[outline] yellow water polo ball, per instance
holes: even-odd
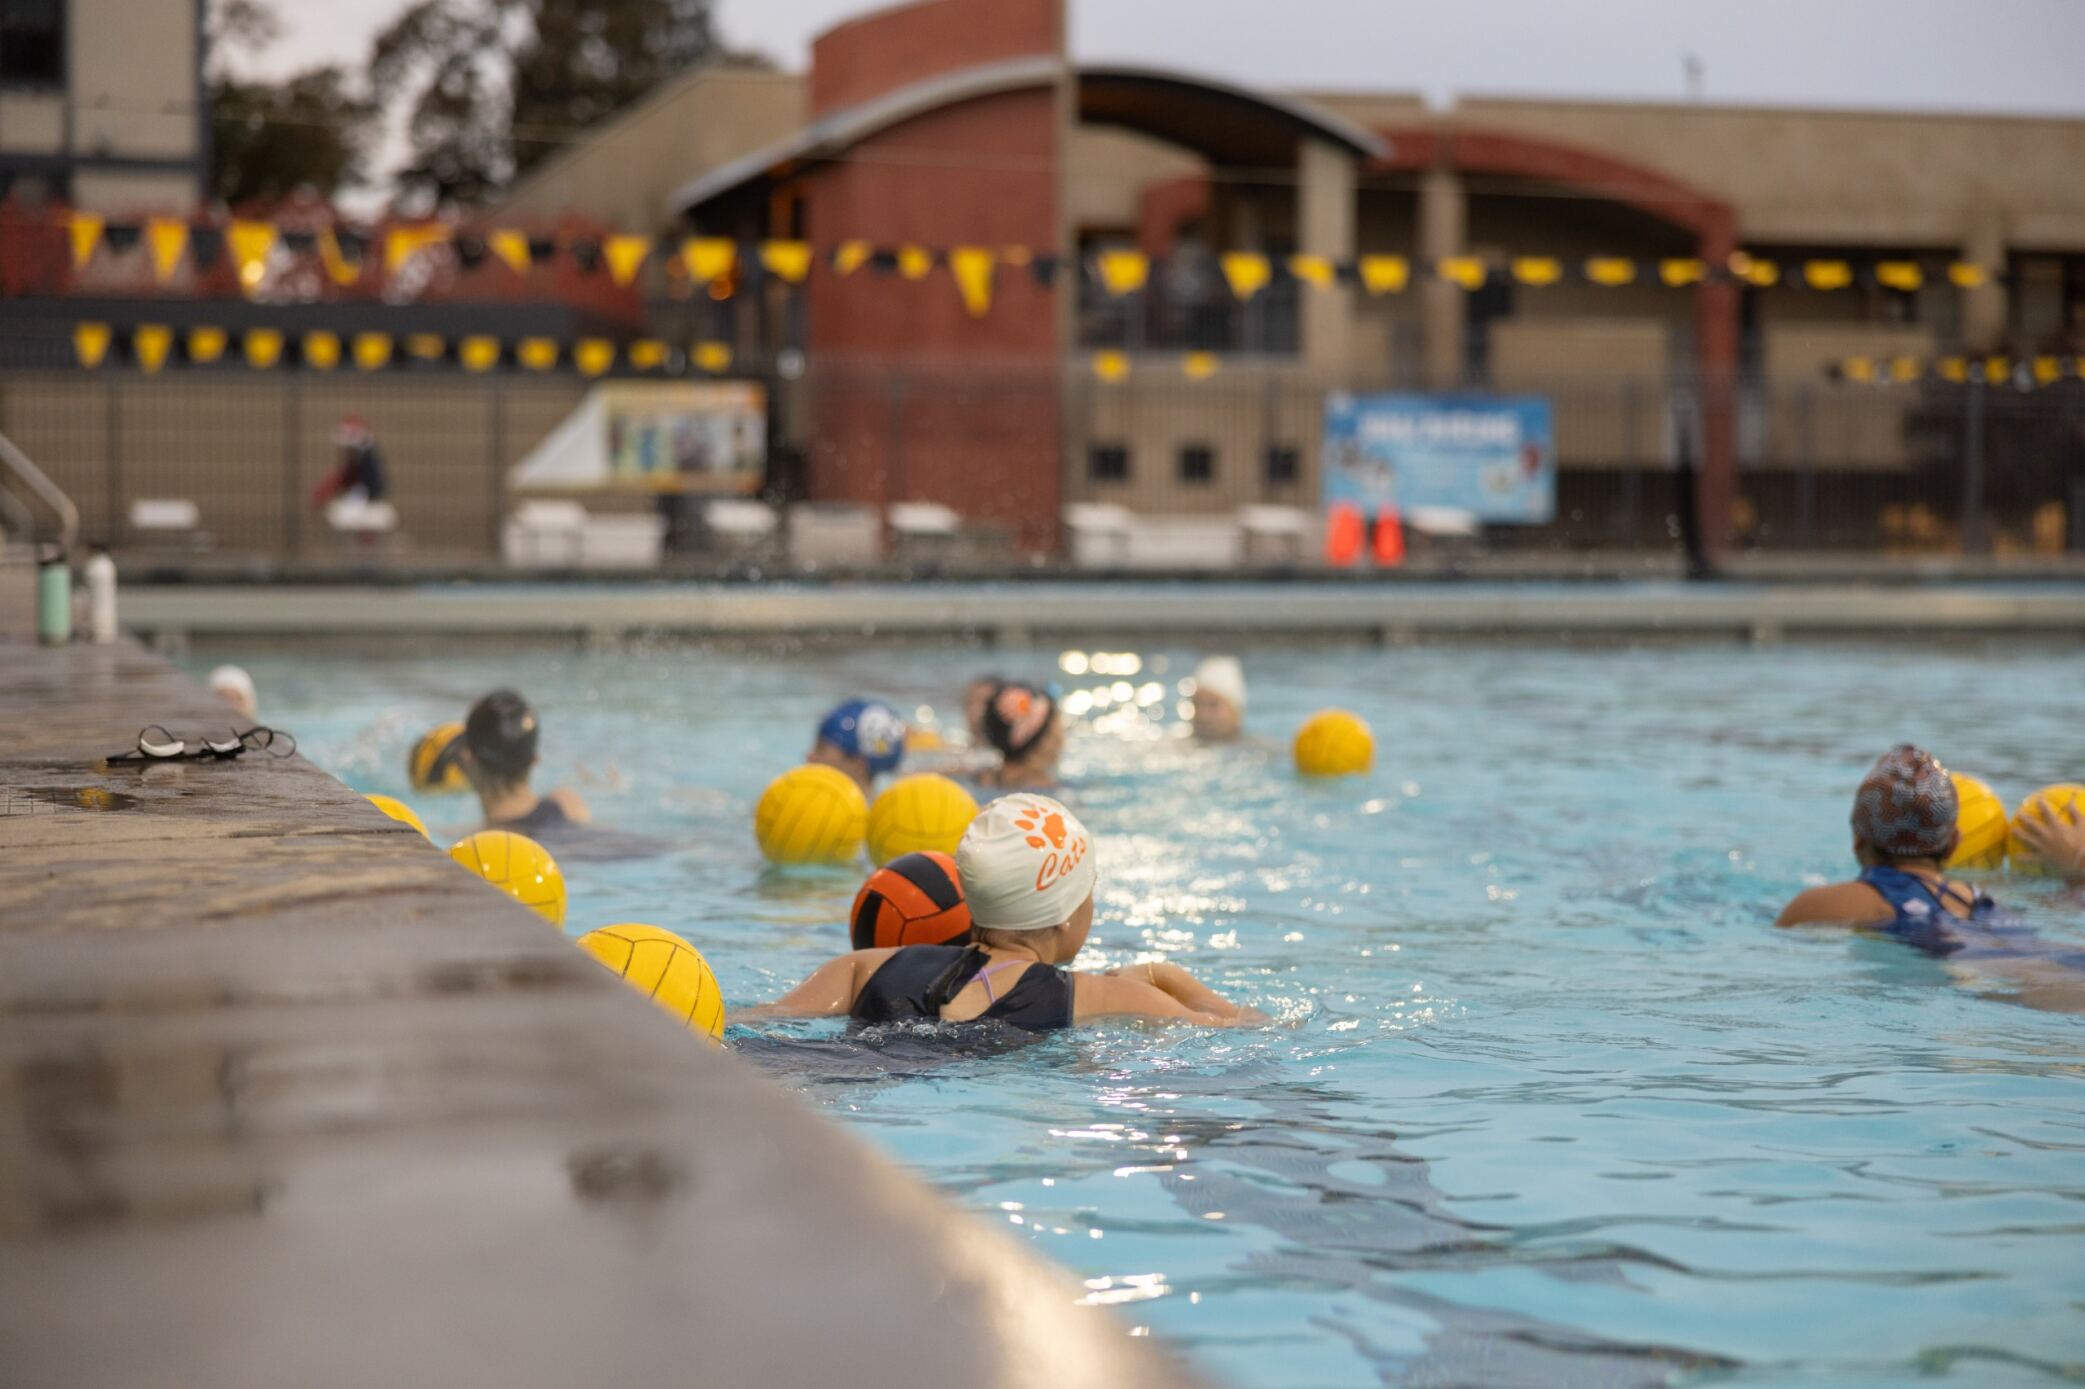
[[[451,858],[560,928],[565,920],[568,902],[566,880],[552,855],[534,840],[509,830],[482,830],[456,842],[449,850]]]
[[[2085,786],[2077,783],[2059,783],[2043,787],[2026,798],[2012,818],[2008,843],[2008,854],[2013,871],[2029,875],[2041,875],[2048,871],[2041,860],[2028,849],[2018,836],[2019,825],[2031,815],[2041,818],[2039,812],[2046,808],[2050,818],[2062,819],[2064,810],[2068,809],[2072,818],[2085,820]]]
[[[1951,870],[1986,870],[1998,868],[2004,862],[2008,839],[2008,817],[2003,803],[1989,785],[1977,777],[1962,773],[1950,773],[1958,798],[1957,826],[1959,840],[1956,850],[1944,866]]]
[[[415,743],[409,757],[409,775],[412,788],[419,791],[465,791],[470,789],[470,784],[461,764],[462,738],[465,728],[462,722],[444,723],[424,735]]]
[[[377,809],[391,819],[410,826],[431,841],[432,837],[423,821],[411,807],[390,796],[371,793],[365,798]]]
[[[1350,712],[1333,709],[1315,713],[1301,727],[1294,740],[1294,760],[1299,771],[1308,776],[1341,776],[1366,772],[1373,764],[1375,747],[1372,732],[1364,721]]]
[[[867,800],[859,786],[841,770],[820,764],[805,764],[777,777],[764,791],[756,808],[754,828],[761,850],[771,861],[782,864],[843,864],[855,862],[862,850],[868,814]]]
[[[719,1039],[726,1025],[725,1007],[716,977],[703,955],[679,936],[656,926],[628,923],[599,928],[580,937],[577,944],[628,984],[692,1030]]]
[[[971,794],[949,777],[925,772],[901,778],[881,793],[869,809],[866,835],[871,858],[879,866],[912,852],[936,851],[952,855],[979,808]]]

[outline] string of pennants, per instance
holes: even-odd
[[[251,369],[266,370],[295,365],[322,373],[344,367],[370,372],[416,365],[454,365],[476,374],[504,366],[535,372],[569,369],[591,378],[615,371],[673,376],[693,373],[717,375],[731,370],[735,355],[729,342],[703,341],[682,345],[651,337],[626,342],[590,337],[568,341],[534,335],[510,339],[489,335],[392,334],[380,332],[340,334],[320,329],[295,333],[260,326],[237,332],[207,325],[179,330],[169,325],[145,324],[122,330],[102,322],[75,323],[72,342],[79,365],[92,369],[125,359],[147,374],[155,374],[171,364],[209,366],[241,360]]]
[[[103,250],[122,255],[144,245],[156,283],[166,284],[184,264],[206,270],[228,255],[244,290],[257,290],[277,253],[317,258],[335,285],[354,287],[375,267],[393,277],[422,253],[443,247],[466,270],[495,259],[519,275],[564,256],[585,273],[606,272],[617,286],[629,286],[649,262],[669,263],[719,299],[728,298],[753,273],[799,285],[819,266],[842,278],[866,270],[916,281],[945,268],[973,316],[988,313],[1001,270],[1024,272],[1047,289],[1066,268],[1065,256],[1024,247],[881,245],[857,239],[822,248],[800,240],[737,241],[713,237],[662,238],[637,234],[549,237],[507,228],[471,233],[439,223],[402,224],[369,233],[338,226],[298,231],[255,219],[196,225],[176,217],[115,224],[94,213],[72,212],[68,225],[73,265],[85,270]],[[1341,259],[1306,253],[1277,256],[1237,250],[1214,258],[1234,297],[1246,302],[1280,279],[1323,291],[1350,286],[1374,295],[1401,293],[1416,283],[1437,280],[1472,292],[1494,282],[1539,288],[1568,283],[1617,288],[1641,283],[1676,288],[1702,284],[1785,285],[1821,292],[1874,287],[1909,293],[1932,283],[1970,289],[2002,281],[2003,272],[1969,261],[1812,258],[1785,263],[1739,251],[1720,264],[1694,258],[1512,256],[1502,261],[1469,255],[1424,259],[1384,253]],[[1075,263],[1111,296],[1141,292],[1166,262],[1139,251],[1109,248]]]
[[[1954,384],[1981,383],[2009,386],[2022,390],[2051,387],[2066,380],[2085,380],[2085,356],[2040,355],[2017,358],[1997,354],[1986,356],[1953,355],[1929,359],[1906,356],[1886,357],[1854,356],[1832,363],[1826,373],[1835,380],[1864,385],[1905,385],[1936,381]]]

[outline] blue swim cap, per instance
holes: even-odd
[[[865,758],[872,775],[885,774],[895,769],[902,760],[905,748],[906,726],[896,712],[886,705],[876,701],[854,700],[842,704],[829,713],[818,728],[817,739],[838,749],[845,754]]]

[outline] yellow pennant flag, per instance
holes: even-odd
[[[574,350],[574,361],[583,375],[590,377],[599,376],[613,365],[615,354],[614,344],[609,340],[597,338],[587,338],[577,341]]]
[[[790,284],[800,284],[807,276],[812,262],[812,250],[808,243],[798,240],[775,240],[764,242],[760,248],[761,265],[770,273]]]
[[[1910,261],[1882,261],[1875,265],[1876,282],[1887,288],[1903,292],[1915,292],[1923,285],[1923,275],[1918,263]]]
[[[683,263],[690,278],[698,284],[714,287],[728,280],[736,264],[737,246],[729,238],[705,238],[689,238],[682,243],[681,251]]]
[[[69,229],[74,268],[83,268],[92,257],[102,237],[106,221],[101,215],[89,212],[74,212],[71,216]]]
[[[914,281],[923,279],[932,269],[934,262],[933,253],[925,248],[908,244],[897,248],[897,268],[903,278]]]
[[[714,341],[706,341],[695,344],[691,354],[692,360],[701,371],[712,373],[721,373],[730,367],[733,355],[729,343]]]
[[[1842,364],[1842,373],[1848,380],[1863,384],[1873,382],[1876,377],[1876,364],[1872,359],[1864,357],[1853,357],[1845,360]]]
[[[1969,262],[1955,262],[1948,267],[1948,277],[1951,283],[1958,288],[1969,289],[1979,288],[1988,283],[1989,275],[1983,266]]]
[[[1220,367],[1220,358],[1213,352],[1199,351],[1186,354],[1182,363],[1183,374],[1190,380],[1205,380],[1216,374]]]
[[[483,372],[497,364],[501,351],[500,341],[495,337],[482,335],[466,336],[459,344],[459,359],[466,370],[472,372]]]
[[[1669,258],[1659,261],[1660,280],[1668,287],[1681,287],[1702,282],[1706,275],[1706,265],[1702,260],[1695,258]]]
[[[258,287],[265,275],[268,260],[276,244],[277,232],[272,224],[261,221],[234,219],[227,230],[226,240],[242,289],[249,293]]]
[[[440,360],[446,353],[446,341],[441,335],[429,333],[416,333],[408,336],[406,340],[406,349],[409,355],[418,360]]]
[[[228,335],[224,329],[213,327],[198,327],[190,331],[187,341],[188,356],[191,362],[198,364],[210,364],[219,360],[225,351],[228,341]]]
[[[640,370],[654,370],[664,365],[668,352],[667,343],[657,339],[641,339],[629,344],[626,355],[630,367]]]
[[[2053,356],[2038,356],[2033,361],[2032,368],[2034,379],[2041,385],[2051,385],[2062,377],[2063,371],[2060,359]]]
[[[1899,356],[1892,359],[1890,366],[1890,373],[1893,380],[1900,383],[1906,383],[1916,381],[1921,373],[1921,366],[1917,359],[1909,356]]]
[[[1637,276],[1637,264],[1627,257],[1603,256],[1590,258],[1585,262],[1584,269],[1587,278],[1590,282],[1605,287],[1619,287],[1633,283]]]
[[[529,337],[521,340],[517,348],[517,357],[522,366],[533,371],[547,371],[555,366],[558,358],[558,346],[555,340],[541,337]]]
[[[133,336],[133,348],[138,364],[143,371],[149,374],[158,372],[166,362],[173,340],[173,331],[166,325],[146,324],[136,327]]]
[[[1371,295],[1403,292],[1408,285],[1410,269],[1408,259],[1399,255],[1369,255],[1359,258],[1358,269],[1362,284]]]
[[[630,284],[650,252],[653,242],[651,237],[632,234],[618,234],[607,237],[603,244],[603,255],[615,284],[622,287]]]
[[[1268,284],[1271,278],[1271,263],[1265,255],[1251,252],[1227,252],[1220,259],[1220,267],[1227,283],[1235,297],[1241,301],[1249,300]]]
[[[1966,381],[1968,376],[1968,364],[1965,358],[1958,356],[1941,358],[1937,365],[1938,372],[1944,379],[1958,384]]]
[[[527,276],[531,270],[532,262],[528,239],[524,233],[510,229],[496,229],[487,234],[486,243],[489,250],[519,276]]]
[[[1728,269],[1734,277],[1755,287],[1769,287],[1777,283],[1779,276],[1778,266],[1773,262],[1753,257],[1745,252],[1740,251],[1732,254],[1728,263]]]
[[[388,333],[376,332],[365,332],[356,334],[352,343],[352,352],[356,366],[363,371],[373,371],[381,369],[389,364],[393,348],[393,339]]]
[[[950,249],[948,263],[968,313],[974,318],[981,318],[989,312],[993,297],[997,258],[993,250],[972,246],[961,246]]]
[[[869,260],[874,253],[874,249],[870,242],[863,240],[850,240],[842,243],[833,251],[832,262],[835,273],[843,278],[853,273]]]
[[[1125,352],[1108,350],[1094,353],[1092,360],[1092,368],[1096,377],[1105,383],[1118,383],[1128,376],[1130,369],[1130,360]]]
[[[1852,268],[1847,262],[1836,260],[1811,260],[1804,263],[1803,274],[1805,282],[1811,289],[1823,291],[1842,289],[1852,285]]]
[[[83,322],[74,326],[73,335],[77,358],[83,367],[92,368],[100,366],[105,359],[112,337],[110,324],[99,322]]]
[[[1985,378],[1989,381],[2001,381],[2011,377],[2012,367],[2010,360],[2002,355],[1994,355],[1986,358],[1984,362]]]
[[[1333,288],[1336,283],[1336,270],[1332,261],[1327,257],[1315,254],[1299,253],[1289,257],[1287,263],[1290,272],[1295,278],[1320,290]]]
[[[411,258],[427,247],[449,241],[451,233],[447,227],[436,223],[424,223],[407,226],[395,226],[386,231],[384,261],[386,273],[394,277]]]
[[[1470,256],[1443,257],[1436,264],[1436,272],[1441,278],[1457,285],[1467,291],[1475,291],[1483,286],[1487,277],[1487,269],[1482,259]]]
[[[341,353],[341,342],[336,334],[323,330],[306,332],[301,338],[301,351],[305,365],[319,371],[330,371],[338,364]]]
[[[1121,296],[1141,290],[1147,281],[1149,272],[1149,258],[1140,252],[1123,250],[1108,250],[1100,253],[1097,259],[1097,266],[1103,286],[1110,295]]]
[[[174,273],[187,246],[189,229],[185,222],[169,218],[153,218],[147,220],[145,232],[156,282],[163,283]]]
[[[249,366],[261,370],[273,368],[280,360],[284,345],[284,336],[280,331],[268,328],[256,328],[247,331],[243,338],[243,353]]]
[[[361,258],[350,260],[342,250],[335,231],[330,227],[319,233],[318,246],[321,261],[328,275],[336,284],[344,287],[353,285],[360,279],[362,269]]]
[[[1562,265],[1556,258],[1537,256],[1515,257],[1511,263],[1511,271],[1515,281],[1533,287],[1544,287],[1556,284],[1562,277]]]

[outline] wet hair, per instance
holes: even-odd
[[[536,712],[518,692],[501,688],[484,696],[473,705],[466,720],[463,742],[469,754],[468,764],[475,780],[502,786],[523,782],[536,761],[539,729]]]

